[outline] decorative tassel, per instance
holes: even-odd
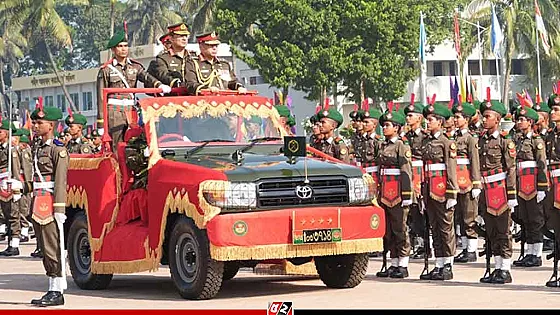
[[[436,94],[434,93],[432,97],[430,105],[434,105],[436,100]]]
[[[321,110],[321,108],[320,104],[317,104],[315,110],[315,114],[318,114]]]
[[[487,93],[487,102],[491,102],[491,91],[490,87],[487,87],[486,91]]]
[[[390,113],[391,112],[393,111],[393,105],[394,105],[392,100],[387,102],[387,107]]]
[[[448,103],[448,109],[452,109],[452,108],[454,101],[452,98]]]
[[[469,93],[467,97],[467,102],[472,104],[473,103],[472,94]]]
[[[368,111],[369,111],[369,101],[367,97],[366,99],[364,99],[362,103],[363,103],[363,107],[362,105],[363,110]]]
[[[125,19],[123,22],[124,31],[125,35],[125,38],[128,42],[128,33],[127,22]]]
[[[398,111],[399,109],[400,103],[396,103],[395,106],[395,111]]]
[[[410,104],[413,105],[415,100],[415,94],[413,93],[412,92],[410,100]]]
[[[326,111],[330,110],[329,109],[330,104],[328,103],[330,103],[330,99],[327,97],[324,101],[324,108],[322,108]]]
[[[353,109],[354,111],[358,111],[358,106],[355,102]]]

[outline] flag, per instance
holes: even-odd
[[[458,16],[458,12],[456,10],[454,18],[454,32],[455,48],[456,52],[457,60],[460,60],[461,58],[460,36],[460,32]]]
[[[470,83],[470,91],[474,101],[474,99],[478,99],[478,94],[476,88],[476,83],[473,78],[472,80],[471,78]]]
[[[458,99],[460,92],[460,87],[456,76],[455,75],[454,89],[453,96],[454,104],[459,104],[459,99]]]
[[[465,87],[464,90],[464,95],[461,96],[465,99],[463,100],[466,101],[466,99],[471,92],[469,91],[468,76],[466,76],[464,86]]]
[[[493,4],[492,6],[492,11],[491,34],[491,47],[492,51],[496,57],[497,58],[501,58],[501,45],[503,41],[503,34],[497,17],[495,11]]]
[[[25,112],[25,120],[23,124],[23,128],[30,130],[32,129],[32,121],[31,119],[29,110],[26,109]]]
[[[454,97],[454,86],[453,81],[450,75],[449,80],[449,87],[450,99],[453,99]]]
[[[423,19],[423,15],[421,11],[420,14],[420,23],[419,44],[419,59],[421,64],[425,64],[426,61],[425,56],[425,51],[427,38],[426,37],[426,32]]]
[[[548,36],[540,10],[538,5],[538,1],[536,0],[534,1],[535,5],[535,17],[536,27],[538,32],[541,39],[543,48],[546,55],[550,55],[550,45],[548,41]]]

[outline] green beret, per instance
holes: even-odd
[[[418,102],[413,103],[415,104],[411,104],[405,107],[404,110],[404,114],[413,113],[423,114],[424,106],[424,105]]]
[[[442,117],[445,119],[449,119],[451,116],[451,112],[447,106],[446,104],[438,103],[435,104],[426,106],[423,110],[423,114],[425,118],[426,117],[431,114],[437,115]]]
[[[538,121],[539,117],[537,112],[532,108],[524,106],[519,106],[516,111],[516,117],[527,117],[525,118],[531,119],[535,122]]]
[[[35,120],[40,119],[50,121],[57,121],[61,119],[62,119],[63,115],[61,110],[55,107],[51,107],[45,106],[42,112],[37,108],[33,111],[31,115],[31,119]]]
[[[492,102],[487,102],[481,103],[481,108],[480,110],[482,114],[483,112],[487,110],[491,110],[496,112],[500,114],[501,116],[505,116],[508,112],[504,105],[500,102],[495,100],[490,101]]]
[[[287,120],[287,125],[291,127],[295,125],[296,124],[295,117],[291,115],[290,115]]]
[[[277,111],[281,117],[285,117],[288,118],[291,114],[289,108],[285,105],[275,105],[274,107]]]
[[[31,133],[30,134],[30,130],[25,128],[21,128],[20,130],[23,136],[24,135],[29,137]]]
[[[117,31],[110,39],[107,45],[108,50],[109,49],[117,46],[119,43],[128,41],[127,40],[124,31],[120,30],[121,31]]]
[[[65,122],[66,125],[69,126],[72,124],[78,124],[83,126],[87,125],[87,119],[84,115],[77,113],[76,113],[71,116],[70,115],[66,117]]]
[[[405,115],[399,111],[391,111],[393,112],[386,111],[380,118],[380,124],[382,124],[385,122],[389,122],[389,121],[395,124],[397,124],[403,127],[406,123]]]
[[[17,130],[12,122],[11,122],[7,119],[4,120],[3,119],[0,128],[0,129],[5,130],[10,130],[10,127],[12,130],[12,135],[14,135]]]
[[[556,94],[551,94],[548,100],[548,105],[551,109],[553,107],[551,106],[557,105],[559,104],[555,103],[555,99],[558,97],[560,97],[560,95]]]
[[[539,103],[541,104],[536,104],[534,107],[534,109],[538,112],[542,112],[549,113],[551,112],[551,108],[549,107],[547,103],[543,102]]]
[[[60,137],[60,133],[58,131],[54,131],[54,136],[55,138],[59,138]]]
[[[464,103],[462,104],[458,104],[453,107],[452,110],[453,113],[460,113],[468,117],[472,117],[476,114],[476,110],[474,106],[468,103]]]
[[[15,136],[21,136],[19,137],[23,136],[23,134],[22,129],[14,129],[12,135]]]
[[[255,123],[261,125],[262,123],[262,119],[258,116],[253,115],[250,119],[246,120],[246,123]]]
[[[20,142],[27,143],[29,144],[30,142],[29,137],[27,135],[24,135],[20,136]]]
[[[328,118],[332,119],[338,123],[338,126],[342,125],[343,121],[343,117],[341,113],[336,110],[335,108],[329,108],[328,111],[326,110],[323,111],[318,114],[319,119],[324,118]]]
[[[477,100],[474,100],[472,103],[473,107],[477,110],[481,110],[480,109],[481,102]]]
[[[369,110],[364,112],[364,117],[363,115],[362,119],[372,118],[374,119],[378,119],[380,118],[382,114],[380,110],[373,108],[375,109],[369,109]]]

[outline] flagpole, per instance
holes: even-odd
[[[500,74],[499,61],[498,56],[495,55],[495,60],[497,76],[498,95],[498,99],[501,103],[502,99],[502,94],[501,89],[502,91],[500,80]]]
[[[419,60],[421,72],[420,75],[420,98],[422,102],[423,105],[427,105],[427,98],[426,100],[427,95],[426,90],[427,66],[425,56],[425,51],[420,51],[422,52],[419,52],[420,57]],[[423,21],[423,14],[424,13],[420,12],[421,27],[420,34],[420,39],[419,39],[422,50],[424,50],[425,49],[424,44],[424,39],[422,35],[422,29],[424,26],[424,37],[425,35],[425,29]]]
[[[483,49],[481,41],[481,34],[479,22],[477,20],[477,30],[479,59],[479,86],[484,86],[482,81],[483,79],[482,55],[482,49]],[[480,95],[479,100],[483,100],[484,98],[483,94],[483,90],[481,87],[479,93]]]
[[[539,42],[539,32],[537,24],[537,17],[535,13],[536,34],[536,52],[537,64],[538,84],[538,93],[540,94],[542,90],[541,81],[541,68],[540,61]]]

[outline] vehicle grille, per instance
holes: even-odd
[[[309,183],[313,192],[311,198],[307,199],[301,199],[296,194],[296,187],[299,185],[304,185],[304,177],[264,179],[257,184],[258,194],[257,192],[258,207],[298,206],[299,205],[340,204],[346,204],[349,202],[348,193],[348,187],[347,178],[340,176],[323,176],[319,177],[308,177]]]

